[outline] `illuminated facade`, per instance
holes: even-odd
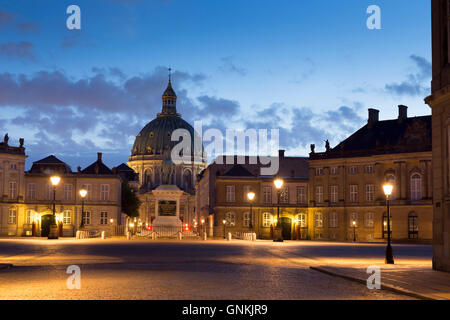
[[[120,223],[121,189],[121,180],[118,175],[103,164],[100,152],[96,162],[84,169],[73,173],[69,166],[54,156],[50,156],[44,159],[34,162],[30,170],[25,172],[25,150],[22,139],[20,147],[9,146],[6,139],[0,146],[0,178],[1,182],[0,191],[2,198],[0,204],[0,236],[48,236],[50,219],[53,212],[53,187],[50,182],[50,176],[57,175],[62,179],[56,188],[56,218],[59,229],[59,236],[65,236],[72,237],[80,227],[82,218],[81,211],[81,198],[78,190],[85,188],[88,192],[85,200],[84,211],[84,230],[103,231],[110,234],[114,226]]]

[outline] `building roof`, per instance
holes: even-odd
[[[241,165],[237,164],[239,165],[234,165],[231,169],[224,173],[223,176],[236,177],[254,177],[255,175],[249,172],[246,168]]]
[[[106,175],[112,175],[114,174],[112,170],[105,165],[102,161],[102,153],[98,153],[98,157],[97,161],[93,163],[83,170],[81,170],[81,173],[84,174]]]
[[[386,154],[390,154],[420,152],[427,152],[431,151],[431,116],[422,116],[392,120],[378,121],[370,122],[333,148],[323,153],[310,152],[310,160],[337,158],[359,157]]]
[[[115,169],[116,170],[120,177],[125,180],[128,181],[137,181],[139,180],[138,175],[135,171],[124,163],[123,163],[118,166],[114,168],[113,169],[113,173]]]
[[[30,170],[29,169],[29,173],[42,173],[46,174],[59,173],[71,173],[72,171],[70,166],[53,155],[50,155],[50,156],[34,162]]]

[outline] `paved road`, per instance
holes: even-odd
[[[363,285],[310,270],[309,266],[335,260],[347,260],[362,259],[366,261],[383,258],[384,244],[357,245],[342,243],[312,242],[295,242],[275,243],[268,241],[259,241],[255,243],[240,241],[227,242],[223,241],[192,242],[135,240],[131,241],[119,240],[36,240],[0,239],[0,263],[13,263],[15,267],[0,271],[0,299],[409,299],[407,297],[384,291],[369,290]],[[427,264],[431,258],[431,245],[397,245],[393,247],[398,261],[422,260]],[[66,284],[67,277],[66,270],[69,265],[78,265],[81,269],[81,290],[68,290]]]

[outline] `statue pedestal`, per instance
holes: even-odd
[[[182,196],[184,192],[174,185],[162,185],[152,191],[152,193],[155,199],[155,218],[152,224],[153,226],[153,230],[158,233],[158,229],[168,229],[172,228],[177,229],[182,229],[182,222],[179,217],[180,217],[180,201]]]

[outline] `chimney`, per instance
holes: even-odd
[[[408,107],[403,105],[399,105],[398,108],[398,121],[401,122],[404,120],[406,120],[408,116],[407,115],[407,111]]]
[[[285,156],[285,150],[279,150],[279,158],[284,158]]]
[[[102,153],[100,152],[97,153],[98,157],[98,161],[97,159],[98,162],[102,162]]]
[[[78,166],[77,168],[77,172],[79,172],[80,174],[81,170],[81,166]]]
[[[379,121],[379,110],[370,108],[372,109],[368,109],[369,118],[368,119],[368,126],[369,128],[373,127],[373,125]]]

